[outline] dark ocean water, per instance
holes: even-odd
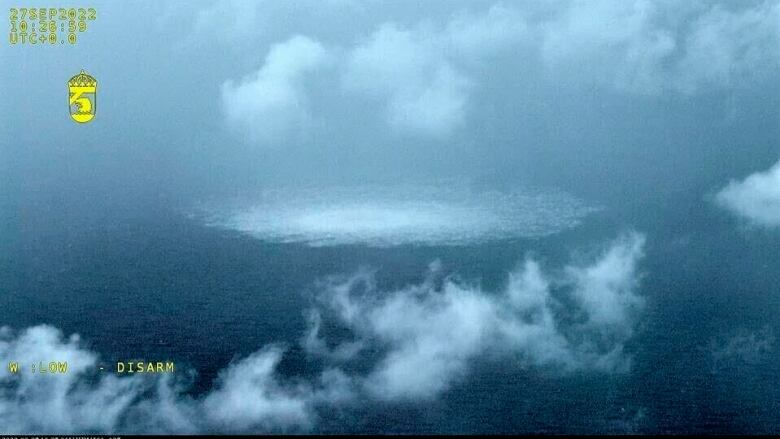
[[[372,403],[332,412],[320,412],[320,431],[403,433],[528,432],[567,433],[625,432],[780,433],[780,356],[773,341],[769,350],[745,350],[724,354],[723,346],[739,334],[777,335],[780,331],[780,233],[748,229],[699,198],[682,196],[677,200],[610,206],[586,219],[581,226],[549,237],[466,246],[369,248],[364,246],[309,247],[301,244],[270,244],[239,233],[206,226],[177,213],[159,209],[135,215],[108,215],[95,222],[17,221],[0,259],[0,324],[21,328],[43,323],[52,324],[68,334],[79,333],[107,364],[135,358],[166,358],[197,372],[192,391],[197,394],[210,389],[217,373],[233,359],[250,354],[268,343],[284,343],[290,348],[281,365],[281,373],[288,376],[314,376],[321,365],[305,356],[297,343],[307,328],[303,312],[311,302],[311,287],[316,280],[331,274],[349,274],[361,267],[376,267],[380,287],[397,287],[421,281],[431,260],[441,260],[445,271],[479,282],[486,291],[495,291],[527,253],[558,267],[631,228],[647,234],[646,255],[640,265],[643,275],[640,293],[648,301],[637,330],[627,347],[633,360],[630,373],[614,375],[585,372],[565,375],[493,360],[477,361],[469,375],[435,400],[417,404]]]

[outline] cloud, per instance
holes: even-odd
[[[222,372],[215,388],[199,400],[186,395],[187,386],[164,375],[159,376],[139,375],[124,377],[98,371],[98,356],[85,348],[77,335],[66,338],[54,327],[42,325],[29,328],[15,335],[7,326],[0,330],[0,360],[4,365],[12,361],[18,362],[23,369],[19,374],[0,374],[0,423],[3,433],[46,433],[50,434],[102,432],[121,433],[195,433],[207,431],[306,431],[315,421],[314,407],[319,404],[336,402],[349,397],[349,380],[336,370],[325,370],[317,383],[299,383],[285,382],[277,377],[276,368],[284,351],[278,346],[269,346],[231,365]],[[30,365],[54,360],[68,363],[68,374],[32,374],[28,369]]]
[[[716,202],[722,207],[728,209],[758,226],[773,227],[780,227],[780,161],[767,171],[753,174],[741,181],[732,181],[716,195]]]
[[[684,55],[677,66],[679,81],[677,85],[681,90],[691,92],[707,85],[718,87],[740,87],[753,82],[754,79],[777,74],[780,64],[780,1],[766,1],[741,10],[730,10],[717,4],[695,19],[685,40]]]
[[[395,131],[435,138],[445,138],[466,120],[472,83],[464,68],[466,64],[476,62],[516,41],[525,29],[525,24],[513,10],[497,4],[481,15],[459,12],[443,27],[421,25],[410,28],[391,22],[380,24],[370,36],[360,39],[353,45],[342,48],[332,47],[328,52],[340,67],[341,75],[338,80],[342,88],[357,99],[367,98],[381,105],[384,122]],[[326,51],[322,46],[305,37],[298,38],[276,46],[255,79],[246,80],[237,87],[229,81],[223,85],[223,100],[228,121],[253,134],[253,141],[281,140],[283,134],[290,134],[291,125],[306,122],[309,116],[304,103],[306,97],[301,85],[303,73],[321,65]],[[275,69],[272,63],[287,57],[310,60],[309,65],[294,64],[291,68]],[[208,10],[202,14],[207,16],[214,11]],[[269,131],[280,135],[273,138]],[[279,123],[283,128],[273,129]]]
[[[342,80],[346,89],[386,101],[385,107],[386,119],[391,126],[403,130],[442,137],[463,122],[470,81],[441,55],[433,36],[402,29],[390,23],[382,26],[365,42],[352,49],[348,57],[346,71]]]
[[[331,278],[320,288],[318,314],[327,313],[352,333],[355,340],[349,340],[350,358],[359,356],[361,346],[371,343],[384,348],[384,353],[373,368],[362,380],[363,388],[375,398],[391,400],[414,400],[434,397],[465,376],[474,360],[484,357],[518,355],[531,365],[556,367],[561,370],[595,369],[605,371],[620,371],[628,368],[628,358],[623,352],[623,344],[631,335],[636,316],[644,301],[635,293],[638,285],[637,261],[641,258],[644,239],[640,234],[632,233],[620,238],[592,265],[566,267],[564,276],[557,279],[543,273],[538,263],[530,259],[520,268],[511,274],[505,290],[493,294],[454,278],[436,279],[440,271],[438,264],[432,264],[425,282],[394,291],[382,291],[377,288],[372,272],[362,271],[346,279]],[[561,314],[583,315],[573,323],[565,323]],[[567,291],[567,300],[561,300],[554,291]],[[334,349],[344,351],[344,346],[337,343]],[[311,331],[320,331],[318,321]],[[576,304],[569,310],[564,303]]]
[[[58,330],[48,326],[36,326],[25,331],[12,340],[9,328],[3,328],[0,343],[0,359],[4,365],[16,360],[23,365],[37,364],[41,361],[50,361],[54,359],[68,363],[69,372],[61,375],[34,375],[25,371],[17,376],[6,374],[0,375],[3,393],[0,402],[0,425],[4,426],[4,433],[56,432],[61,433],[107,430],[115,425],[125,411],[143,390],[145,384],[137,379],[120,380],[111,376],[101,380],[95,385],[87,387],[80,378],[96,366],[96,355],[80,348],[80,339],[75,335],[63,341]]]
[[[383,121],[393,131],[442,140],[451,136],[471,116],[473,96],[496,78],[489,72],[520,68],[518,80],[538,85],[539,78],[524,77],[532,72],[556,87],[575,85],[606,89],[629,95],[655,95],[677,93],[692,95],[705,91],[738,89],[776,73],[780,64],[780,3],[769,1],[729,9],[715,2],[697,3],[598,0],[565,2],[553,7],[497,3],[483,11],[458,10],[444,20],[422,20],[411,25],[390,21],[380,22],[369,35],[355,37],[352,43],[327,49],[310,38],[300,36],[274,46],[262,69],[238,85],[228,80],[222,87],[227,122],[248,132],[253,141],[278,142],[307,127],[311,118],[304,83],[330,58],[339,73],[329,78],[318,77],[318,85],[346,91],[331,103],[357,107],[366,100],[378,106]],[[242,29],[249,14],[244,14],[234,27]],[[214,11],[208,10],[199,15],[209,16]]]
[[[714,2],[682,4],[673,2],[611,1],[574,2],[558,16],[540,24],[543,60],[557,78],[564,76],[567,81],[594,83],[628,93],[652,95],[668,92],[691,94],[706,90],[741,87],[777,69],[780,63],[780,2],[762,2],[743,8],[726,8]]]
[[[631,321],[630,312],[642,305],[642,299],[634,294],[639,279],[635,276],[637,269],[636,265],[644,245],[644,238],[639,235],[631,235],[623,238],[609,249],[596,264],[586,267],[568,267],[568,273],[576,287],[572,290],[588,315],[588,322],[595,326],[628,327]]]
[[[381,24],[371,35],[348,50],[345,72],[341,80],[345,89],[383,101],[386,122],[397,130],[440,138],[448,136],[465,121],[474,81],[466,71],[473,63],[485,62],[488,58],[520,40],[526,30],[526,24],[518,12],[499,4],[478,15],[463,11],[456,14],[444,25],[438,26],[425,22],[413,27],[404,27],[392,22]]]
[[[266,58],[263,66],[256,72],[238,83],[229,80],[221,85],[221,94],[224,113],[229,124],[248,136],[251,140],[266,145],[274,146],[307,129],[311,122],[307,96],[304,89],[303,79],[326,65],[328,54],[324,47],[318,42],[303,36],[295,36],[287,41],[273,46]]]
[[[546,68],[557,78],[569,82],[583,82],[604,85],[625,91],[636,91],[653,92],[665,86],[665,78],[661,68],[664,61],[676,47],[676,42],[671,31],[654,23],[659,7],[654,3],[639,1],[627,2],[596,1],[592,2],[574,2],[559,15],[549,21],[540,23],[538,31],[541,43],[541,55]]]
[[[18,374],[0,374],[0,423],[3,433],[47,434],[94,433],[306,432],[317,428],[320,412],[349,407],[356,401],[423,401],[438,396],[458,380],[465,380],[476,359],[513,358],[523,364],[563,371],[588,370],[619,372],[627,369],[629,359],[622,346],[630,336],[643,300],[637,295],[637,264],[642,255],[643,236],[631,232],[612,243],[592,264],[565,267],[557,277],[545,273],[538,262],[528,259],[510,275],[503,290],[491,293],[454,277],[442,277],[441,263],[431,263],[425,281],[398,290],[382,291],[377,286],[372,272],[365,270],[348,277],[330,277],[319,283],[314,307],[309,310],[310,329],[301,343],[309,356],[325,358],[320,374],[307,378],[283,377],[276,371],[285,351],[280,345],[268,345],[222,369],[212,389],[197,398],[190,394],[191,375],[139,374],[120,376],[97,369],[101,358],[87,348],[76,334],[66,338],[54,327],[42,325],[15,332],[5,326],[0,331],[0,363],[18,362],[23,370]],[[68,363],[68,374],[32,374],[29,365],[56,360]],[[321,332],[325,325],[345,327],[349,336],[333,341]],[[359,372],[350,366],[356,360],[368,365]]]
[[[527,15],[520,9],[501,3],[496,3],[482,13],[477,13],[462,11],[455,13],[447,23],[438,38],[442,47],[449,53],[466,62],[471,59],[477,59],[484,60],[499,55],[508,48],[520,45],[533,37],[530,31]],[[503,55],[511,55],[511,52]]]
[[[271,431],[275,428],[311,427],[313,421],[312,402],[321,397],[320,390],[305,382],[289,385],[282,384],[275,378],[275,371],[284,351],[280,347],[269,346],[234,364],[221,373],[217,388],[208,395],[203,402],[204,413],[211,423],[223,431]],[[336,371],[330,370],[322,381],[332,385],[326,391],[330,403],[349,396],[349,381]]]

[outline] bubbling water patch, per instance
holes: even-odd
[[[577,226],[585,216],[596,210],[575,197],[560,191],[516,190],[510,192],[493,190],[476,190],[455,185],[401,185],[397,186],[371,186],[295,189],[267,189],[251,202],[233,202],[230,207],[209,205],[198,208],[208,225],[244,232],[264,241],[287,243],[305,243],[311,246],[329,246],[359,244],[380,247],[410,244],[421,245],[466,245],[495,240],[542,237]]]

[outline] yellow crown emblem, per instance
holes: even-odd
[[[95,87],[97,83],[97,80],[83,70],[82,69],[80,73],[70,78],[67,84],[71,87]]]

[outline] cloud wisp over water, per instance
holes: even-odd
[[[204,431],[288,431],[310,428],[314,419],[313,406],[322,398],[335,403],[346,395],[347,389],[337,372],[323,371],[321,383],[298,383],[282,380],[277,375],[276,369],[284,351],[280,346],[270,345],[224,369],[211,392],[199,400],[187,395],[185,381],[164,375],[153,377],[139,374],[124,377],[98,372],[99,355],[89,350],[76,334],[64,339],[61,332],[52,326],[40,325],[15,333],[5,326],[0,337],[0,358],[5,365],[14,360],[24,367],[53,359],[68,363],[68,372],[63,374],[32,374],[26,369],[17,374],[3,374],[0,379],[0,423],[3,433],[31,433],[147,432],[190,433]]]
[[[434,397],[447,389],[452,382],[464,377],[476,358],[514,356],[531,366],[551,367],[566,371],[593,369],[612,372],[628,370],[629,362],[622,345],[632,335],[636,318],[645,303],[636,291],[639,279],[637,264],[643,253],[644,237],[633,233],[620,237],[592,264],[585,266],[568,266],[561,277],[546,274],[538,262],[528,258],[517,270],[510,273],[505,287],[499,292],[487,292],[477,286],[453,277],[440,278],[438,263],[432,264],[425,282],[394,291],[378,290],[372,272],[364,271],[346,278],[330,278],[322,286],[317,308],[312,310],[311,329],[303,345],[311,352],[342,362],[358,356],[363,347],[382,347],[384,354],[371,372],[360,380],[365,390],[374,397],[389,400],[412,400]],[[332,345],[319,334],[325,320],[349,329],[354,338],[342,344]],[[563,315],[572,319],[565,323]]]
[[[207,223],[244,232],[263,240],[274,242],[302,242],[314,246],[361,244],[380,247],[408,244],[431,245],[463,245],[493,240],[547,236],[578,225],[585,216],[595,210],[578,199],[560,192],[524,191],[509,192],[489,191],[474,191],[457,185],[421,186],[408,185],[391,187],[365,186],[334,188],[288,189],[265,190],[249,207],[205,207]]]
[[[455,382],[466,380],[477,360],[515,359],[522,367],[541,368],[566,373],[591,371],[601,373],[625,372],[631,365],[623,344],[632,336],[644,303],[637,291],[640,277],[638,265],[643,253],[644,236],[631,232],[614,241],[591,263],[566,266],[558,275],[549,274],[534,259],[528,259],[509,275],[505,287],[494,293],[453,276],[441,278],[439,263],[432,263],[423,283],[388,292],[377,288],[370,270],[351,275],[330,277],[316,284],[317,293],[313,308],[307,311],[311,324],[301,343],[309,357],[324,359],[321,371],[307,379],[282,376],[277,369],[285,351],[281,345],[268,345],[224,368],[211,390],[199,397],[189,395],[187,379],[141,374],[120,377],[98,371],[99,357],[76,335],[66,337],[54,327],[42,325],[15,332],[5,326],[0,332],[0,362],[18,361],[22,366],[52,358],[69,363],[68,374],[4,374],[0,376],[0,422],[4,433],[175,432],[296,432],[316,430],[320,411],[347,407],[355,401],[421,402],[439,396]],[[346,328],[351,339],[330,340],[323,328],[335,324]],[[372,365],[366,372],[350,372],[350,362],[363,361]]]
[[[721,206],[748,220],[751,224],[767,227],[780,227],[780,161],[768,170],[752,174],[741,181],[733,181],[716,195],[716,202]]]

